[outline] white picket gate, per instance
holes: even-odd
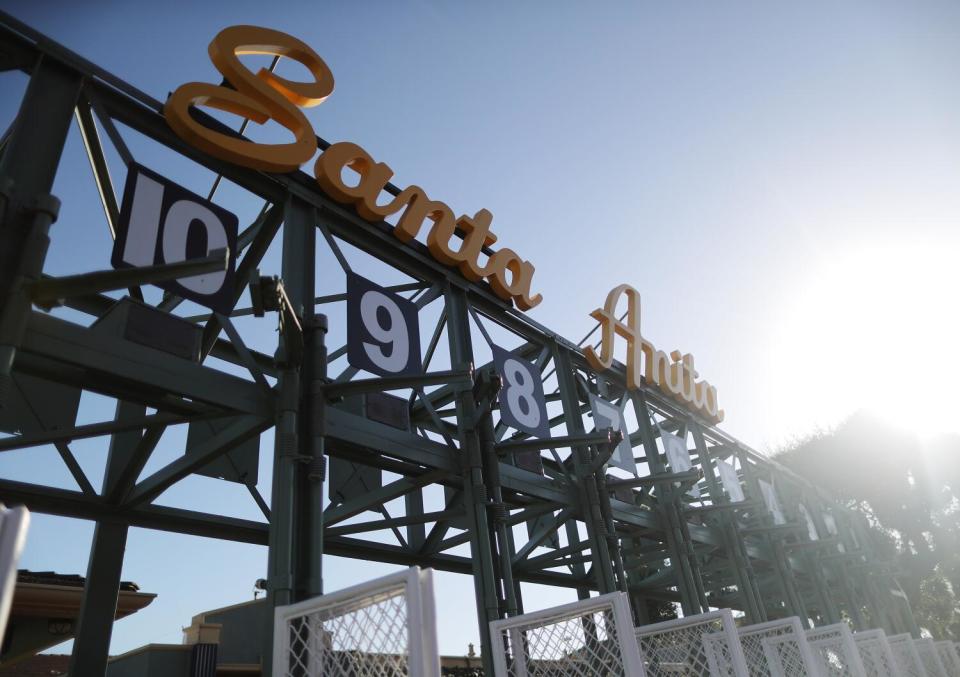
[[[803,625],[797,616],[740,627],[738,633],[750,677],[818,677],[815,655],[807,641]]]
[[[907,632],[895,635],[891,635],[887,639],[900,673],[901,677],[928,677],[926,670],[914,643],[913,637]]]
[[[883,629],[872,629],[854,632],[854,639],[864,666],[867,677],[899,677],[900,673]]]
[[[822,677],[866,677],[864,666],[849,626],[844,623],[836,623],[807,630],[805,634],[817,660],[818,668]]]
[[[279,607],[275,610],[273,664],[273,677],[440,677],[440,667],[437,643],[432,571],[411,566],[409,570],[291,605]]]
[[[0,502],[0,640],[5,636],[6,626],[15,589],[19,559],[26,542],[26,538],[30,517],[29,511],[23,506],[8,509]]]
[[[638,650],[627,596],[620,591],[564,605],[490,622],[495,677],[645,677]]]
[[[636,631],[641,657],[648,677],[750,677],[735,623],[729,608],[693,616],[642,626]]]
[[[942,663],[948,674],[952,677],[960,677],[960,655],[955,644],[950,641],[945,640],[934,642]]]
[[[936,647],[932,639],[927,638],[913,640],[922,663],[927,673],[927,677],[951,677],[942,662]]]

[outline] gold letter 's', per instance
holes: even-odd
[[[255,26],[233,26],[223,30],[211,42],[208,50],[211,61],[233,88],[197,82],[184,84],[175,91],[165,104],[164,114],[171,128],[185,141],[213,156],[239,165],[265,171],[278,172],[295,171],[316,152],[316,138],[310,124],[297,106],[308,107],[319,105],[332,93],[334,86],[333,75],[323,60],[306,44],[285,33]],[[262,124],[272,119],[290,131],[295,139],[292,143],[278,144],[253,143],[215,131],[193,119],[189,108],[202,105],[235,114]],[[264,68],[255,75],[243,65],[237,55],[263,54],[287,57],[305,66],[314,78],[314,82],[294,82],[278,76]]]

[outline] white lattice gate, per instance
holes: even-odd
[[[884,631],[879,629],[854,632],[854,640],[864,666],[867,677],[899,677],[899,671]]]
[[[637,638],[645,670],[649,677],[749,677],[748,669],[731,611],[724,609],[694,616],[642,626],[637,629]]]
[[[749,672],[752,677],[818,677],[816,661],[812,650],[807,641],[801,620],[797,616],[757,624],[740,627],[738,633]]]
[[[960,654],[958,654],[956,646],[953,642],[944,640],[935,643],[938,653],[945,668],[952,677],[960,677]]]
[[[273,677],[439,677],[440,671],[436,634],[435,611],[431,570],[412,569],[288,606],[275,609]]]
[[[932,639],[926,638],[913,640],[922,663],[927,673],[927,677],[951,677],[942,662]]]
[[[644,677],[644,672],[639,655],[627,596],[620,591],[553,608],[490,622],[493,650],[493,660],[496,677]]]
[[[30,514],[24,506],[8,509],[0,502],[0,638],[5,637],[5,630],[16,583],[17,569],[19,558],[25,544]]]
[[[902,677],[927,677],[927,674],[911,635],[907,632],[887,637],[893,656]]]
[[[866,677],[864,667],[850,629],[844,622],[811,629],[806,631],[807,640],[814,651],[820,673],[824,677]]]

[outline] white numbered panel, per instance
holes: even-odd
[[[160,288],[224,314],[231,313],[235,299],[235,265],[238,231],[238,217],[229,211],[134,162],[129,168],[111,262],[115,268],[138,267],[176,263],[209,256],[213,250],[227,248],[231,254],[228,269],[157,283]]]
[[[422,372],[418,316],[416,304],[354,273],[347,273],[347,327],[348,361],[351,366],[382,376],[415,375]]]
[[[592,394],[590,398],[591,410],[596,430],[601,431],[608,429],[621,432],[623,437],[610,459],[610,464],[637,475],[636,464],[622,407]]]
[[[534,364],[497,346],[491,346],[496,370],[502,380],[502,386],[499,395],[500,414],[503,422],[514,428],[539,438],[548,438],[550,433],[541,373]]]

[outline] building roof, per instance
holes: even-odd
[[[44,571],[36,572],[24,569],[19,569],[17,575],[17,583],[27,583],[78,587],[82,588],[85,584],[85,578],[75,574],[61,574],[51,571]],[[120,586],[121,591],[139,592],[139,588],[136,583],[128,581],[121,581]]]
[[[0,667],[0,677],[52,677],[60,675],[66,675],[69,665],[70,656],[65,654],[40,654],[25,659],[8,666]]]

